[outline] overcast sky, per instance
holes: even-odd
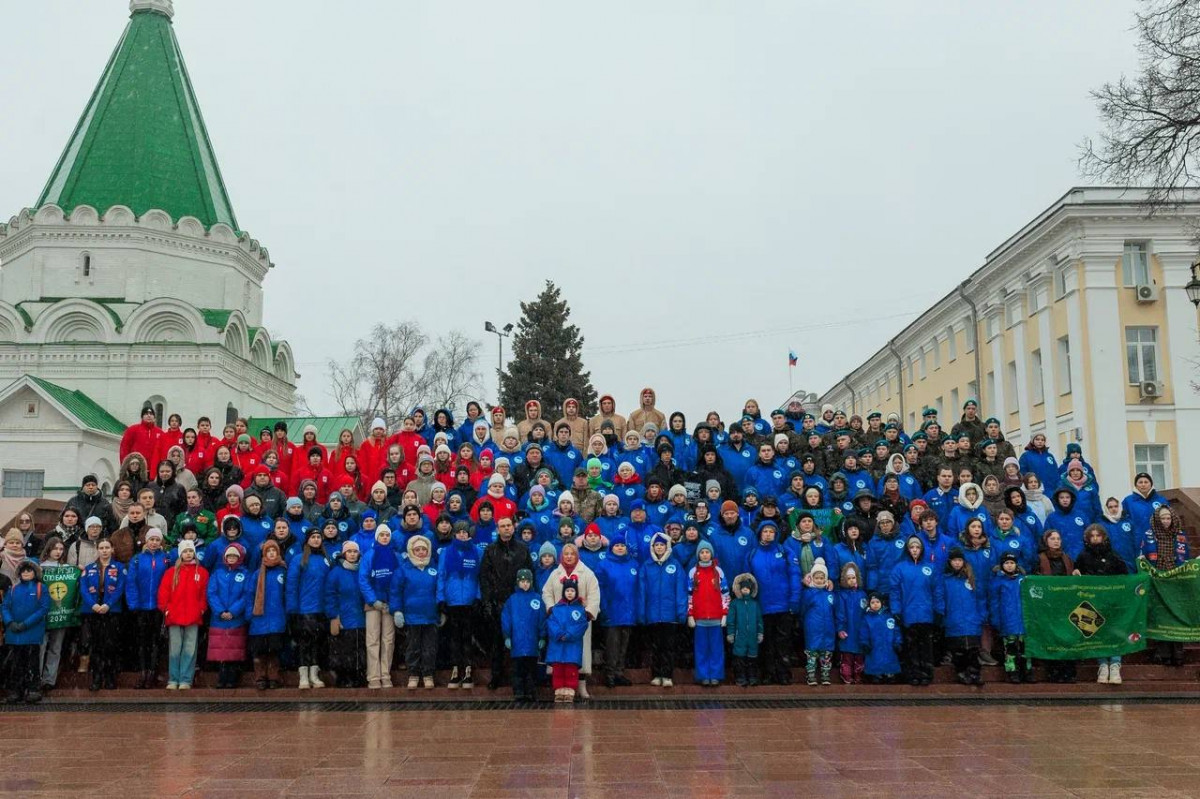
[[[495,393],[496,337],[483,332],[484,321],[517,322],[520,301],[534,297],[548,277],[560,284],[586,339],[584,359],[599,393],[615,393],[620,411],[630,411],[643,384],[657,387],[662,409],[683,409],[693,423],[711,408],[728,418],[752,395],[769,411],[790,393],[787,352],[800,353],[794,387],[822,392],[981,264],[986,253],[1078,182],[1076,145],[1099,124],[1088,90],[1135,68],[1132,0],[789,2],[666,0],[607,3],[257,0],[176,0],[175,26],[239,222],[269,248],[276,267],[267,278],[265,321],[273,336],[291,341],[304,392],[316,411],[333,411],[324,363],[347,354],[374,323],[416,319],[433,335],[457,326],[478,339],[488,399]],[[41,0],[5,8],[3,123],[0,127],[0,217],[35,202],[127,21],[125,0]]]

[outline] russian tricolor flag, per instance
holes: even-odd
[[[789,350],[788,355],[788,363],[790,367],[795,367],[798,363],[798,356],[793,350]]]

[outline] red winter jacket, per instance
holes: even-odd
[[[376,439],[368,437],[361,444],[358,451],[358,462],[364,481],[371,484],[380,479],[380,473],[386,462],[387,451],[389,446],[385,438]]]
[[[288,496],[300,496],[300,484],[305,480],[311,480],[317,484],[317,501],[322,504],[326,503],[330,494],[333,489],[334,475],[323,465],[313,468],[306,463],[292,474],[292,486]]]
[[[351,446],[343,446],[339,444],[335,449],[330,450],[327,461],[330,469],[334,474],[341,474],[344,470],[346,457],[353,456],[358,459],[358,453],[356,449]]]
[[[207,593],[208,572],[196,562],[186,564],[179,564],[167,570],[159,584],[157,605],[164,614],[164,624],[168,626],[187,626],[200,624],[207,606]],[[178,571],[178,585],[175,584]]]
[[[152,462],[157,475],[157,464],[166,459],[169,451],[172,447],[177,446],[183,448],[183,430],[163,430],[159,439],[154,460]]]
[[[119,460],[123,461],[127,455],[136,451],[144,457],[152,474],[156,474],[158,447],[159,441],[163,434],[162,430],[155,425],[140,422],[127,428],[122,437],[119,449]]]
[[[690,571],[690,590],[688,604],[688,615],[697,620],[718,620],[726,616],[728,610],[729,596],[722,570],[714,562],[708,567],[698,564]]]
[[[417,462],[417,452],[420,447],[428,442],[418,433],[401,431],[387,439],[387,445],[398,444],[400,445],[404,454],[404,459],[405,463],[415,465]]]
[[[478,511],[481,504],[486,501],[492,504],[494,511],[494,519],[497,520],[504,518],[515,518],[517,511],[516,503],[504,496],[497,498],[484,494],[477,499],[470,509],[470,516],[473,521],[479,523]]]

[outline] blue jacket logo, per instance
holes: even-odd
[[[782,472],[778,470],[774,470],[776,471],[773,471],[773,477],[776,479],[781,479],[782,477]]]
[[[895,630],[895,624],[894,619],[888,618],[886,622],[886,627],[890,630]]]
[[[603,560],[607,558],[607,553],[603,552],[600,552],[597,558]]]
[[[748,546],[748,539],[744,536],[739,536],[737,540],[739,545],[744,546]]]
[[[828,604],[833,604],[834,602],[834,597],[832,593],[828,593],[826,597]]]
[[[1127,522],[1122,524],[1121,529],[1126,532],[1131,532],[1132,528],[1130,523]]]
[[[277,582],[282,585],[285,581],[285,577],[284,573],[281,572],[281,573],[277,575]]]
[[[573,620],[577,621],[581,619],[582,615],[579,610],[574,610],[571,615]]]
[[[430,576],[437,576],[438,573],[436,568],[431,567],[426,570],[426,573]]]
[[[668,574],[673,574],[677,572],[677,567],[673,564],[668,564],[665,568],[665,572]]]
[[[346,532],[348,529],[348,524],[345,522],[339,522],[338,526],[339,532]]]
[[[985,549],[982,554],[985,559],[990,559],[991,557],[991,550],[989,549]]]
[[[1076,525],[1081,527],[1084,526],[1084,522],[1082,518],[1076,517],[1074,521]]]
[[[921,568],[922,573],[926,576],[931,576],[933,572],[929,565]]]
[[[783,553],[777,550],[774,557],[778,559],[783,557]]]
[[[244,582],[245,578],[245,573],[239,572],[234,575],[234,580],[239,583]]]
[[[898,538],[895,542],[895,547],[901,550],[904,546],[904,542]]]
[[[868,603],[867,599],[863,598],[861,599],[860,600],[860,608],[865,609],[868,607]]]
[[[1020,545],[1020,541],[1018,539],[1014,538],[1009,541],[1008,545],[1009,545],[1010,549],[1019,549]]]
[[[537,610],[541,608],[540,600],[536,599],[532,599],[530,603],[530,609]]]
[[[573,460],[576,459],[576,453],[572,450],[567,453],[568,458]]]
[[[636,567],[631,567],[630,570],[631,575],[636,576],[638,572]]]

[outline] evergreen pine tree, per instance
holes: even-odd
[[[588,372],[584,371],[581,355],[584,339],[577,326],[569,324],[570,309],[557,286],[548,280],[544,289],[533,302],[521,303],[522,314],[513,337],[513,355],[500,379],[500,401],[510,415],[519,420],[524,418],[524,403],[532,398],[541,402],[543,417],[552,422],[560,417],[563,401],[572,397],[580,401],[580,412],[584,417],[594,413],[597,397]]]

